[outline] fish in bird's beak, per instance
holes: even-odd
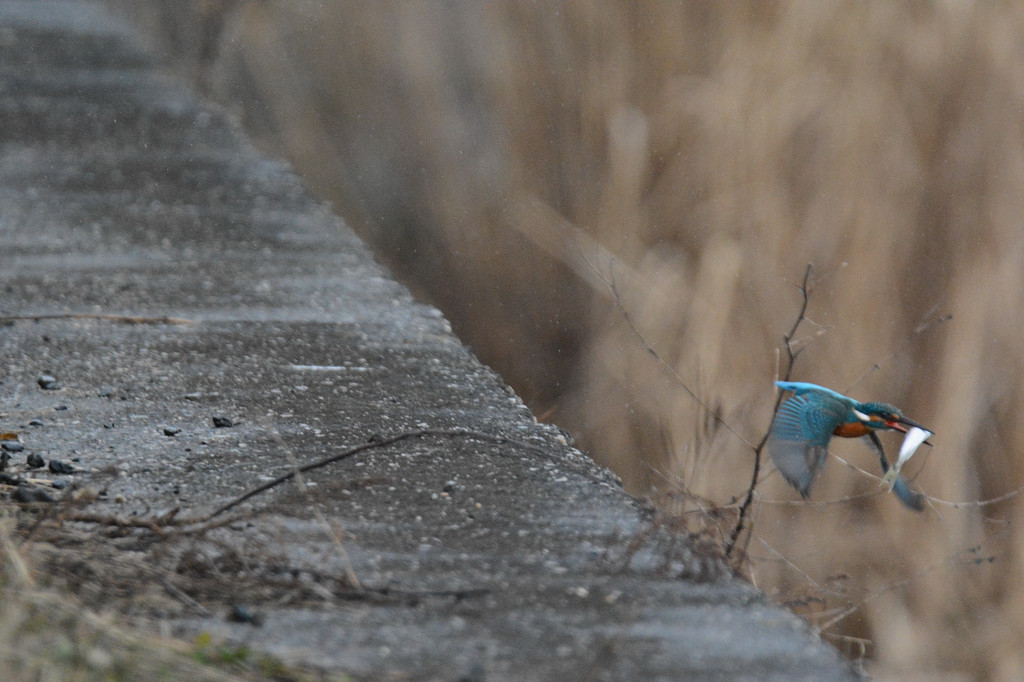
[[[933,433],[909,420],[903,422],[909,425],[910,429],[899,429],[906,434],[896,462],[882,478],[882,483],[888,486],[891,490],[904,463],[914,454],[921,444],[926,442]]]

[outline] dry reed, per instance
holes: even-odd
[[[414,289],[443,308],[461,337],[518,389],[538,413],[573,430],[588,453],[618,471],[634,491],[684,489],[723,505],[743,494],[752,463],[750,446],[768,425],[781,340],[800,301],[796,286],[808,262],[818,271],[795,375],[865,399],[889,400],[937,431],[934,451],[910,463],[916,486],[941,501],[983,501],[1024,485],[1022,406],[1024,275],[1024,7],[1012,3],[787,1],[775,3],[468,2],[212,3],[132,3],[137,18],[193,28],[171,48],[275,150],[285,153]],[[1010,529],[1024,514],[1016,496],[988,507],[942,505],[915,516],[878,491],[877,480],[834,459],[806,505],[767,467],[754,510],[749,575],[760,586],[820,624],[855,656],[863,649],[880,676],[1024,678],[1024,541]],[[873,454],[856,443],[839,443],[833,452],[863,470],[876,473]],[[928,325],[949,312],[953,322]]]

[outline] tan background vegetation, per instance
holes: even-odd
[[[826,628],[826,634],[852,656],[867,655],[872,673],[901,679],[1024,678],[1024,541],[1013,525],[1024,520],[1018,497],[988,505],[948,505],[993,499],[1024,485],[1022,394],[1024,343],[1024,6],[1015,3],[786,1],[774,3],[478,2],[226,2],[133,0],[119,3],[175,56],[180,69],[234,110],[271,150],[288,158],[412,289],[444,310],[460,337],[519,391],[539,416],[573,431],[583,449],[618,472],[633,492],[683,493],[683,503],[729,505],[748,488],[754,444],[769,424],[783,336],[795,319],[804,267],[812,262],[816,274],[794,378],[823,384],[863,400],[887,400],[936,431],[934,449],[916,456],[906,470],[933,505],[917,516],[880,491],[876,479],[833,459],[807,505],[767,465],[756,500],[747,574],[757,585]],[[832,453],[877,476],[873,454],[858,442],[842,442]],[[899,439],[884,439],[893,456]]]

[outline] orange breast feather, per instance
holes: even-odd
[[[851,438],[861,437],[867,435],[870,431],[869,427],[858,421],[854,421],[841,424],[834,429],[833,434],[840,437]]]

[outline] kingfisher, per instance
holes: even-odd
[[[919,424],[905,417],[899,409],[887,403],[877,402],[862,403],[824,387],[804,382],[776,381],[776,386],[794,394],[783,403],[776,414],[767,442],[768,450],[776,467],[788,482],[798,490],[803,497],[808,497],[814,479],[825,463],[829,444],[833,436],[849,438],[868,437],[878,452],[883,474],[889,473],[890,466],[876,431],[894,430],[907,434],[908,427],[929,431]],[[897,475],[892,482],[892,490],[906,508],[918,511],[924,509],[924,496],[910,488],[905,479]]]

